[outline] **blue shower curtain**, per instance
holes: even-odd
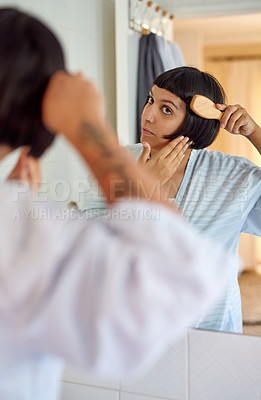
[[[137,106],[137,134],[136,141],[140,143],[141,114],[146,101],[146,99],[153,84],[154,79],[161,73],[170,69],[185,65],[185,62],[179,47],[177,43],[168,43],[164,37],[151,33],[148,35],[144,35],[140,38],[139,47],[138,79]]]
[[[140,135],[141,117],[142,111],[146,101],[146,99],[153,84],[154,79],[161,73],[164,71],[164,68],[161,60],[156,42],[156,35],[152,33],[148,35],[142,35],[139,44],[139,53],[138,76],[138,84],[137,107],[137,142],[140,142]]]
[[[165,71],[178,67],[183,66],[185,65],[185,61],[182,54],[178,44],[175,42],[168,43],[164,37],[162,36],[156,36],[156,42],[159,53],[161,59],[163,64],[164,70]]]

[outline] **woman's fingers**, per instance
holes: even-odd
[[[9,174],[7,178],[7,180],[25,180],[25,178],[27,175],[27,171],[28,171],[27,167],[27,163],[26,161],[27,155],[30,150],[30,148],[26,146],[24,147],[23,147],[21,151],[18,159],[16,164],[12,170]]]
[[[257,125],[253,119],[252,119],[244,108],[237,104],[238,105],[228,105],[230,106],[222,105],[222,107],[224,110],[223,115],[220,121],[221,128],[225,129],[231,133],[236,134],[240,134],[245,136],[249,136],[256,129]]]
[[[185,153],[188,148],[192,143],[192,142],[191,140],[190,142],[188,137],[184,137],[186,138],[181,138],[178,142],[177,138],[171,142],[171,146],[168,145],[171,149],[167,156],[163,161],[164,161],[162,175],[164,170],[165,171],[163,176],[165,178],[161,180],[166,182],[176,171],[185,155]]]
[[[167,159],[171,165],[171,167],[174,175],[185,155],[186,151],[188,148],[193,142],[191,141],[188,142],[187,141],[183,147],[181,144],[176,147],[172,153]]]
[[[29,151],[30,151],[30,147],[25,146],[21,151],[19,157],[15,166],[7,178],[7,180],[15,180],[28,182],[31,187],[35,192],[37,190],[41,181],[41,172],[40,161],[28,155]]]
[[[179,136],[167,144],[159,153],[161,158],[165,158],[169,156],[173,153],[173,150],[178,147],[179,149],[185,145],[189,140],[189,137]]]
[[[30,156],[28,156],[28,161],[27,159],[28,165],[28,175],[27,180],[31,186],[33,190],[33,191],[37,191],[42,180],[41,169],[41,167],[39,159],[36,159]]]
[[[165,184],[173,175],[176,171],[178,167],[184,156],[186,150],[191,142],[188,142],[189,138],[180,137],[175,139],[171,142],[167,144],[164,148],[157,153],[153,155],[147,160],[147,155],[145,150],[143,150],[142,159],[145,160],[144,164],[148,170],[152,172],[155,178],[159,180],[161,184]]]
[[[170,152],[167,157],[168,161],[171,162],[176,161],[174,160],[178,158],[177,157],[182,159],[183,157],[183,156],[188,148],[192,143],[189,139],[188,137],[185,137],[174,146]]]
[[[219,111],[224,111],[228,106],[225,104],[216,103],[215,105],[217,109],[221,110]]]
[[[228,129],[226,130],[232,131],[234,125],[237,120],[241,117],[244,110],[240,105],[228,105],[230,106],[225,106],[225,107],[220,123],[221,128]]]
[[[236,110],[229,118],[227,123],[226,128],[229,132],[236,134],[239,134],[239,131],[242,125],[244,125],[243,111],[245,111],[242,109],[238,109],[240,110]]]
[[[146,162],[147,162],[150,155],[151,149],[150,145],[147,142],[143,142],[143,150],[138,160],[139,163],[146,164]]]

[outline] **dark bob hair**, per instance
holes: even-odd
[[[171,135],[165,136],[166,139],[172,140],[181,135],[189,137],[193,141],[192,148],[197,149],[201,149],[210,145],[215,139],[218,133],[220,126],[219,120],[213,120],[205,119],[195,114],[190,107],[190,102],[195,94],[203,95],[209,98],[215,103],[224,103],[226,98],[224,90],[218,81],[214,77],[207,73],[199,71],[197,68],[184,66],[186,67],[180,67],[164,72],[155,79],[154,84],[160,88],[165,89],[177,96],[186,103],[186,114],[185,119],[181,127]]]
[[[0,97],[0,143],[9,145],[13,149],[26,145],[31,147],[30,156],[39,157],[52,142],[55,136],[43,126],[41,118],[41,105],[42,97],[50,77],[56,71],[65,69],[64,55],[61,47],[57,39],[51,31],[39,21],[33,17],[13,8],[1,8],[0,13]]]

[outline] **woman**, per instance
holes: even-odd
[[[56,133],[62,132],[83,158],[93,172],[112,206],[114,218],[109,221],[84,221],[66,216],[50,205],[34,200],[30,192],[8,181],[0,184],[0,382],[0,399],[53,400],[58,398],[62,360],[86,369],[99,376],[117,376],[129,373],[153,360],[173,338],[177,338],[185,327],[205,306],[205,298],[213,298],[213,294],[218,291],[231,260],[220,248],[205,241],[156,196],[154,206],[145,201],[154,181],[118,144],[114,134],[103,117],[103,99],[91,83],[84,80],[80,74],[70,75],[64,71],[62,48],[52,32],[38,20],[15,9],[0,9],[0,96],[0,160],[17,148],[24,147],[19,161],[10,178],[31,180],[32,172],[27,157],[39,157],[52,142]],[[161,217],[156,226],[152,220],[135,217],[135,211],[152,211],[155,206]],[[110,186],[111,180],[121,180],[129,190],[111,198]],[[141,181],[144,188],[143,201],[136,202],[136,188]],[[214,254],[211,268],[207,263],[205,251],[210,245]],[[116,202],[126,194],[129,201]],[[183,245],[177,245],[181,237]],[[148,240],[147,231],[152,234]],[[121,214],[125,220],[119,221]],[[126,214],[130,216],[126,222]]]
[[[190,223],[199,230],[220,243],[233,254],[238,254],[238,245],[241,231],[261,236],[261,169],[245,158],[235,157],[215,151],[209,152],[206,148],[216,139],[220,126],[231,133],[246,136],[260,152],[261,146],[261,129],[240,105],[228,106],[224,105],[224,91],[215,78],[192,67],[181,67],[165,72],[157,77],[149,95],[142,114],[141,125],[141,144],[128,146],[132,152],[158,180],[161,186],[167,189],[168,196],[181,210]],[[196,323],[196,327],[234,332],[242,332],[242,317],[240,293],[237,278],[239,265],[235,265],[229,286],[215,306]],[[209,120],[198,116],[190,108],[191,99],[196,94],[203,95],[211,99],[223,113],[221,120]]]

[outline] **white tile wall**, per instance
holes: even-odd
[[[119,379],[101,379],[90,376],[86,372],[86,371],[68,367],[66,367],[66,368],[63,375],[63,381],[66,382],[71,382],[75,383],[103,388],[118,390],[118,392],[120,388],[120,384]]]
[[[114,390],[105,389],[94,387],[63,382],[62,385],[61,400],[119,400],[119,392]]]
[[[161,359],[144,376],[130,382],[106,381],[92,378],[82,371],[67,368],[63,378],[63,394],[61,400],[73,399],[86,400],[101,400],[106,392],[107,400],[114,396],[120,400],[246,400],[261,400],[261,338],[259,337],[190,329],[187,333],[186,337],[171,347]]]
[[[83,71],[85,76],[93,80],[105,94],[107,106],[107,116],[112,125],[116,127],[115,72],[114,1],[115,0],[79,0],[75,1],[69,0],[0,0],[0,6],[16,6],[31,13],[46,23],[56,33],[64,48],[69,71],[74,72]],[[48,183],[48,200],[55,200],[58,206],[66,207],[69,201],[73,200],[77,194],[72,188],[67,200],[60,200],[66,197],[65,193],[59,192],[60,198],[50,196],[50,186],[54,186],[58,180],[66,180],[71,188],[75,187],[75,182],[86,178],[86,168],[82,160],[71,146],[64,140],[59,139],[51,150],[42,158],[43,174],[44,181]],[[13,161],[0,167],[0,179],[5,177],[15,162],[15,157]],[[79,206],[83,207],[83,201],[79,199]]]
[[[147,374],[139,379],[134,380],[133,382],[121,383],[121,390],[125,392],[135,393],[167,399],[184,400],[186,397],[186,368],[187,364],[186,359],[186,336],[172,346]]]
[[[188,400],[249,400],[261,399],[261,337],[238,335],[208,331],[190,330],[188,334],[189,357],[188,364],[188,374],[189,378],[188,385],[189,391]]]
[[[120,392],[120,400],[164,400],[164,398],[155,397],[142,395],[138,394],[134,394],[122,392]]]

